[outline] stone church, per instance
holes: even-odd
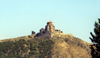
[[[48,21],[46,27],[45,25],[45,29],[43,28],[41,28],[39,33],[36,34],[36,36],[40,36],[43,35],[48,36],[48,34],[51,38],[51,34],[54,33],[62,33],[62,31],[58,30],[55,29],[55,26],[54,26],[52,21]]]
[[[48,21],[46,26],[45,27],[45,31],[46,31],[50,32],[48,33],[55,32],[55,26],[54,26],[52,21]]]

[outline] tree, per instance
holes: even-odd
[[[100,58],[100,20],[99,18],[97,23],[96,21],[94,25],[95,26],[94,30],[95,36],[91,31],[90,33],[92,37],[92,39],[90,36],[90,40],[91,40],[93,44],[91,45],[90,46],[92,58]]]

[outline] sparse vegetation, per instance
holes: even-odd
[[[45,58],[47,56],[48,57],[52,57],[50,56],[51,54],[52,45],[55,43],[53,41],[49,39],[44,40],[40,39],[42,40],[35,39],[37,40],[29,40],[27,41],[23,39],[18,40],[20,41],[14,41],[16,42],[11,41],[7,42],[1,42],[0,45],[0,58],[31,58],[29,57],[36,55],[40,55],[35,57],[38,58],[36,57],[40,58],[38,57],[42,58],[40,57]]]
[[[33,38],[30,38],[27,36],[20,37],[12,39],[8,40],[10,39],[3,41],[5,42],[0,42],[0,58],[60,58],[58,57],[65,58],[69,58],[73,57],[78,58],[89,58],[90,56],[89,52],[90,53],[87,47],[88,43],[86,43],[78,38],[76,38],[76,37],[64,34],[65,35],[61,34],[56,34],[55,32],[54,37],[50,38],[44,37],[44,34],[43,37],[34,37],[32,36],[34,35],[29,35],[33,37]]]

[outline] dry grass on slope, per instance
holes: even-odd
[[[54,48],[52,50],[52,58],[90,58],[90,55],[88,51],[82,47],[75,44],[69,41],[70,42],[66,42],[63,38],[59,37],[56,38],[55,36],[55,39],[51,39],[54,41],[55,41]]]

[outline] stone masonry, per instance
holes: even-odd
[[[49,38],[50,37],[52,37],[52,33],[62,33],[62,31],[55,29],[55,26],[54,26],[52,21],[48,21],[46,26],[44,27],[46,28],[41,28],[39,33],[36,34],[36,36],[40,36],[44,37],[48,38],[47,37]]]
[[[48,21],[46,26],[45,27],[45,32],[50,32],[48,33],[55,32],[55,26],[54,26],[52,21]]]

